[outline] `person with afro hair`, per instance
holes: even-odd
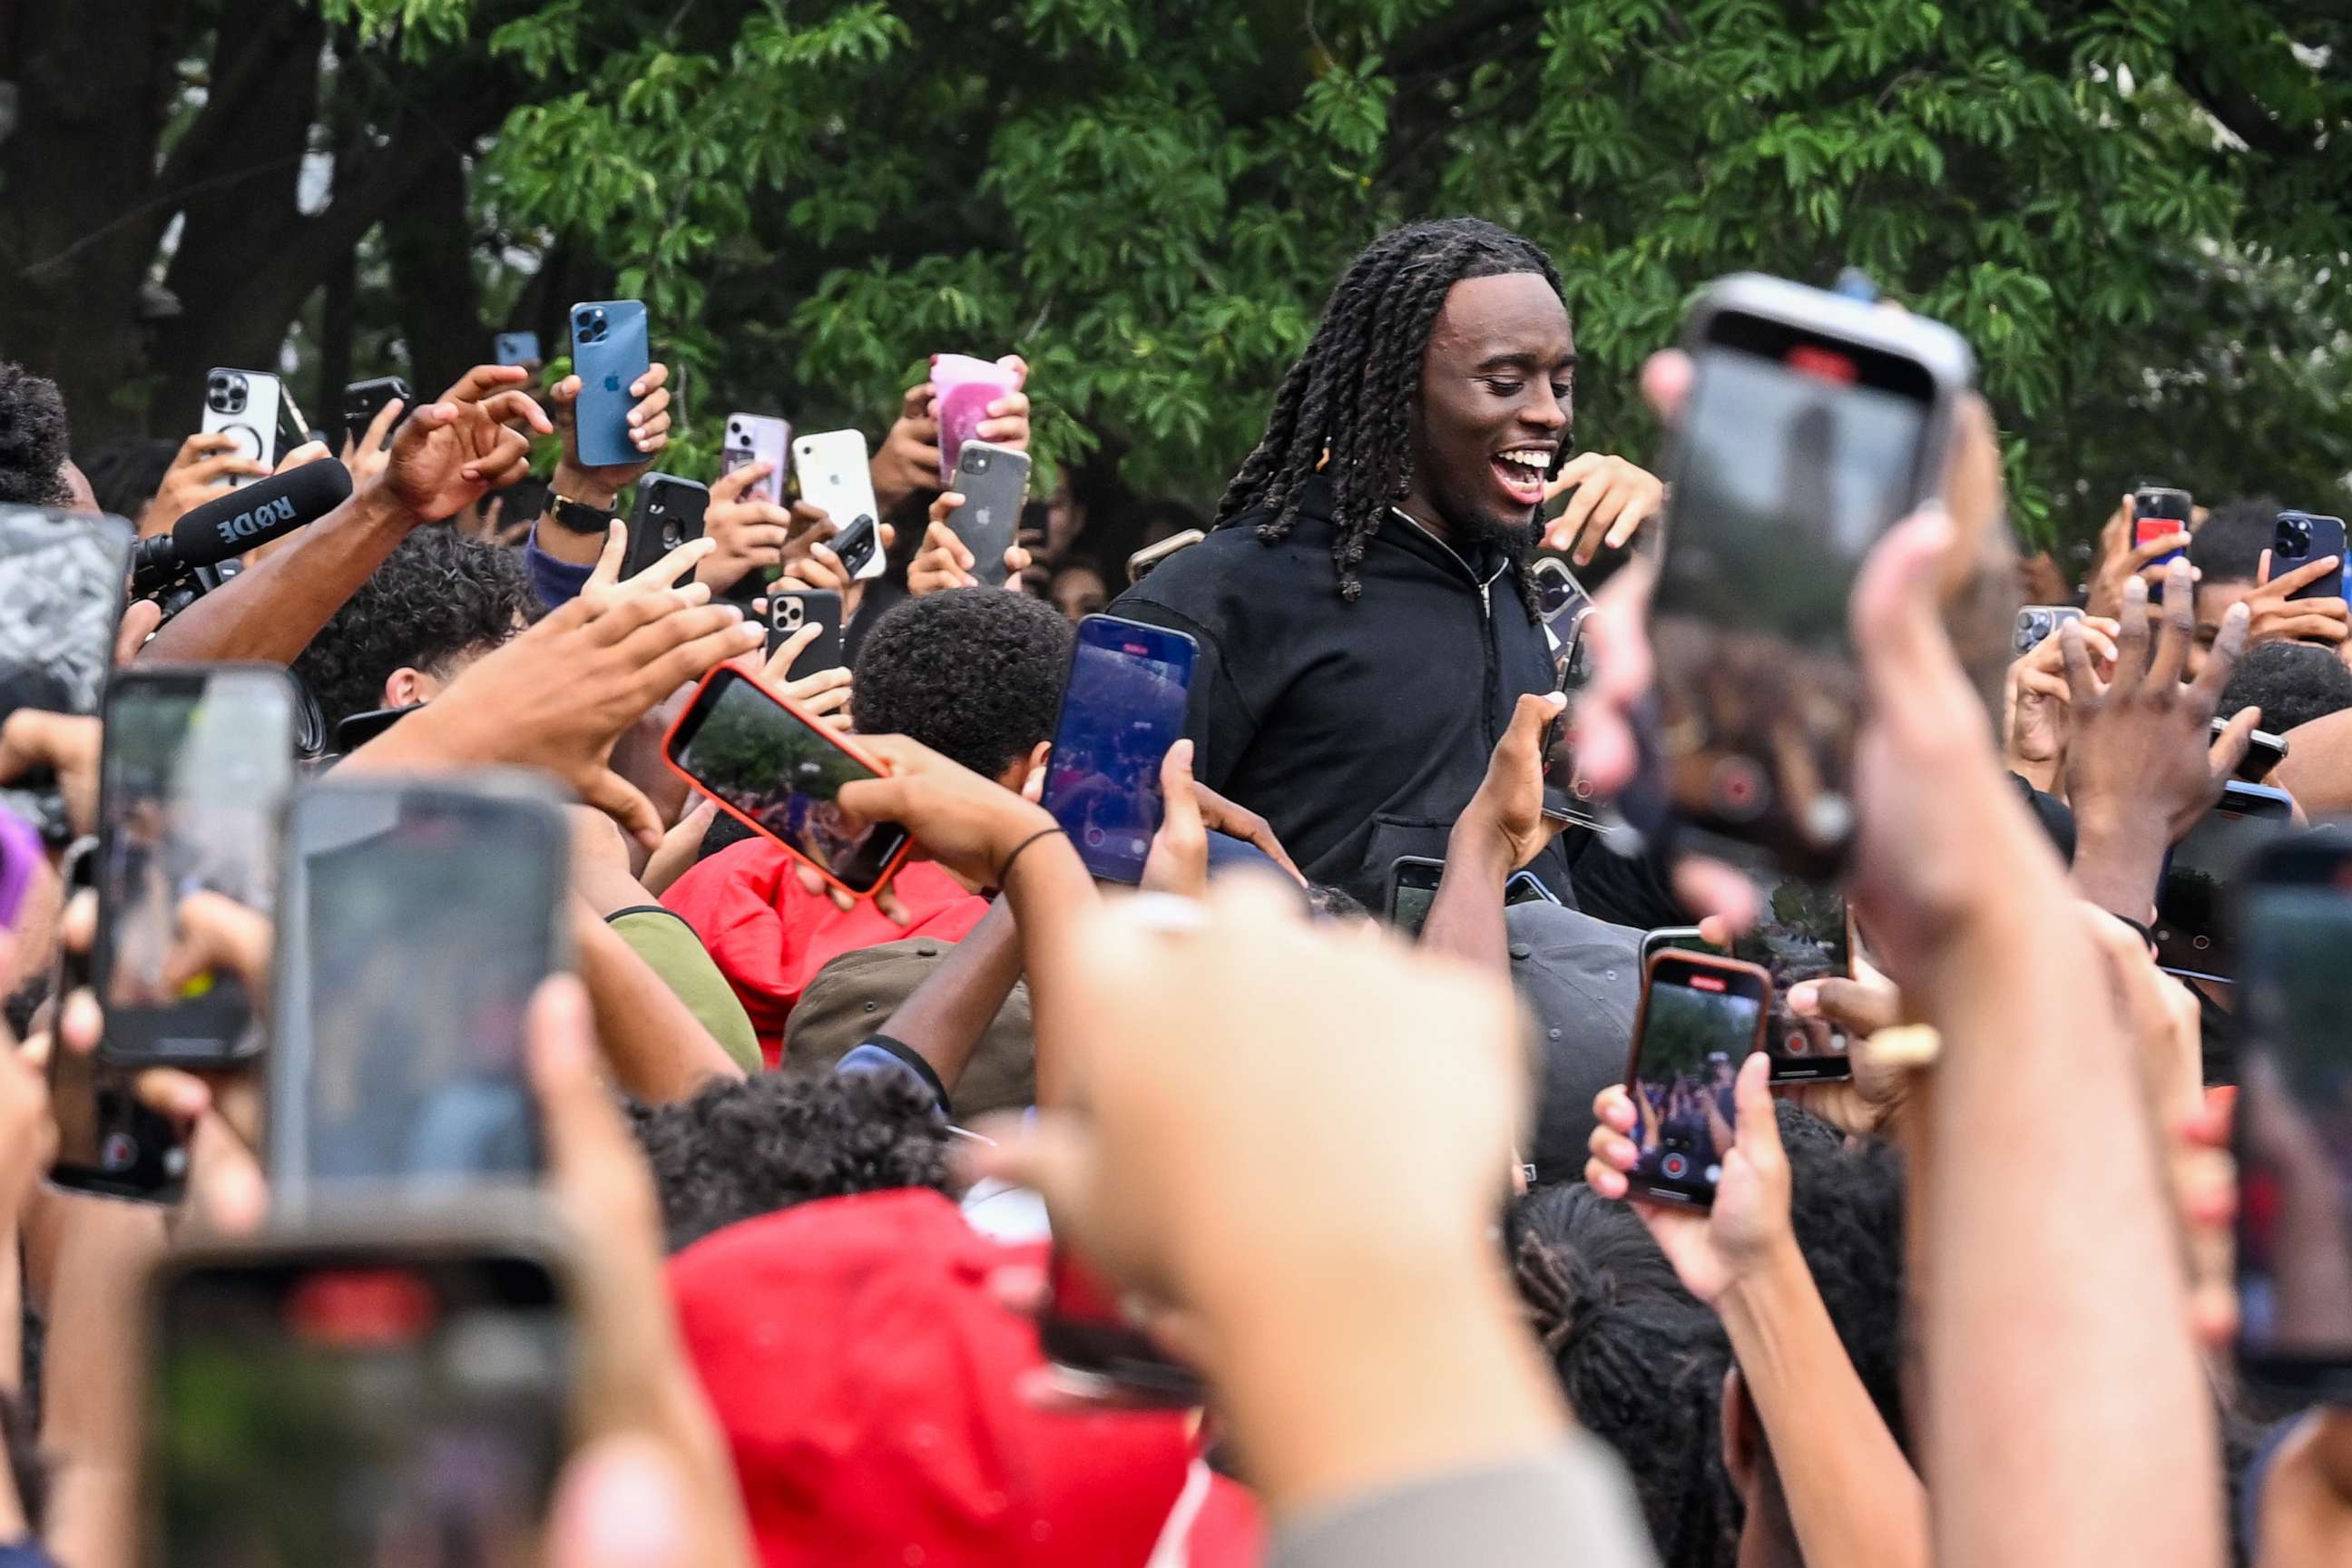
[[[62,396],[55,383],[12,363],[0,363],[0,503],[97,510],[87,482],[70,461],[68,418]]]
[[[292,666],[318,703],[330,732],[351,715],[428,701],[470,664],[513,637],[541,612],[516,552],[467,540],[448,525],[418,529],[401,542],[354,595],[337,611]]]

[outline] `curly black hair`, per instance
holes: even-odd
[[[900,1188],[948,1191],[948,1132],[931,1095],[908,1074],[809,1072],[787,1070],[714,1082],[687,1100],[656,1107],[630,1106],[635,1130],[653,1169],[663,1209],[668,1246],[673,1252],[734,1223],[819,1199]]]
[[[2273,495],[2232,500],[2211,509],[2203,523],[2194,529],[2188,550],[2189,558],[2208,583],[2252,582],[2258,574],[2261,552],[2271,548],[2275,538],[2275,521],[2284,504]]]
[[[1818,1119],[1784,1101],[1777,1108],[1791,1177],[1791,1217],[1796,1241],[1850,1362],[1898,1446],[1914,1454],[1902,1398],[1905,1246],[1905,1180],[1902,1156],[1884,1142],[1851,1143]]]
[[[1228,486],[1218,506],[1215,527],[1226,527],[1249,512],[1273,513],[1257,526],[1258,538],[1271,544],[1289,534],[1308,482],[1320,469],[1330,483],[1339,591],[1351,604],[1361,595],[1357,568],[1391,509],[1405,498],[1414,471],[1411,436],[1428,338],[1451,288],[1465,279],[1519,273],[1537,274],[1565,300],[1562,279],[1545,252],[1529,240],[1481,219],[1460,217],[1410,224],[1380,236],[1358,255],[1333,289],[1315,334],[1277,393],[1265,434]],[[1524,571],[1518,576],[1530,618],[1536,615],[1531,584]],[[1564,443],[1552,463],[1555,473],[1568,452]]]
[[[291,667],[318,700],[330,733],[345,717],[379,709],[385,681],[404,667],[446,677],[460,657],[499,647],[542,611],[516,552],[467,540],[446,525],[420,528],[399,544],[358,592],[336,613]]]
[[[1051,605],[994,587],[950,590],[903,602],[882,617],[865,638],[853,671],[852,715],[859,734],[905,734],[985,777],[995,778],[1053,734],[1072,646],[1071,629]]]
[[[177,443],[163,438],[128,438],[105,444],[81,463],[101,511],[136,521],[157,492],[179,449]]]
[[[2332,646],[2294,641],[2270,641],[2248,649],[2223,693],[2217,711],[2226,718],[2251,705],[2262,709],[2261,729],[2279,734],[2352,706],[2352,674]]]
[[[69,454],[69,427],[64,400],[56,384],[13,363],[0,363],[0,503],[41,506],[69,505],[71,498],[62,474]]]

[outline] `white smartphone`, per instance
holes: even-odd
[[[800,496],[825,511],[838,530],[837,539],[857,531],[869,534],[879,522],[878,507],[872,486],[866,444],[862,433],[850,429],[805,436],[793,442],[792,447]],[[865,550],[863,562],[853,570],[854,580],[865,581],[880,576],[887,566],[886,553],[878,548]]]
[[[790,461],[791,424],[782,418],[736,412],[729,416],[720,458],[722,476],[756,462],[767,462],[771,472],[749,487],[744,496],[781,505]]]
[[[283,393],[278,378],[274,374],[216,366],[208,372],[201,431],[228,433],[237,443],[232,450],[268,468],[275,467]],[[230,479],[232,488],[252,482],[253,475]]]

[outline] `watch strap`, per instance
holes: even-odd
[[[617,509],[600,509],[558,494],[551,498],[549,514],[562,528],[579,534],[603,534],[607,532],[617,515]]]

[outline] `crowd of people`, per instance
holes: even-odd
[[[981,587],[942,482],[935,389],[911,385],[872,448],[886,572],[853,577],[817,504],[760,499],[761,462],[713,478],[701,534],[630,575],[625,498],[678,433],[663,363],[629,386],[629,461],[579,460],[580,379],[498,364],[274,466],[342,463],[350,498],[181,604],[121,606],[111,677],[233,665],[289,670],[318,721],[297,790],[418,779],[562,794],[562,963],[517,1018],[500,1016],[513,879],[459,858],[398,900],[347,862],[277,910],[175,886],[159,973],[184,997],[234,983],[261,1015],[255,1050],[129,1073],[118,1118],[152,1117],[184,1154],[165,1204],[45,1182],[116,1036],[88,965],[106,919],[68,847],[100,828],[105,722],[39,679],[43,629],[8,628],[0,785],[54,784],[67,824],[30,860],[0,952],[14,1048],[0,1071],[0,1564],[1274,1564],[2331,1568],[2352,1555],[2352,1066],[2293,1145],[2317,1184],[2252,1184],[2245,1200],[2340,1374],[2289,1397],[2239,1371],[2232,1098],[2266,1081],[2226,981],[2175,979],[2156,962],[2167,853],[2215,807],[2262,731],[2286,742],[2266,780],[2305,821],[2352,807],[2352,627],[2334,557],[2272,574],[2276,497],[2231,499],[2155,537],[2120,503],[2080,590],[2015,547],[1988,407],[1964,398],[1937,498],[1878,538],[1842,605],[1857,677],[1849,962],[1822,972],[1835,930],[1805,930],[1771,1018],[1843,1042],[1852,1076],[1793,1084],[1722,1047],[1705,1005],[1645,999],[1645,935],[1692,927],[1720,950],[1787,920],[1750,875],[1673,836],[1565,824],[1543,806],[1556,725],[1597,802],[1637,789],[1656,745],[1648,599],[1674,521],[1664,458],[1575,447],[1575,334],[1554,261],[1522,237],[1463,217],[1381,234],[1349,266],[1204,533],[1129,585],[1064,493]],[[1078,617],[1103,611],[1192,639],[1190,720],[1163,754],[1140,888],[1099,885],[1044,795]],[[667,766],[664,735],[721,666],[752,675],[879,763],[838,783],[836,825],[896,824],[916,847],[885,889],[856,898]],[[0,366],[0,506],[120,515],[145,538],[266,470],[209,436],[78,464],[55,386]],[[416,1284],[507,1200],[559,1278],[566,1355],[518,1331],[520,1303],[449,1295],[428,1357]],[[191,1342],[170,1310],[320,1240],[417,1249],[414,1278],[345,1264]],[[311,1129],[319,1165],[430,1170],[330,1219],[291,1205],[269,1109],[308,1092],[353,1119]],[[431,1155],[360,1144],[384,1105],[453,1083],[488,1098]],[[1572,693],[1531,567],[1543,553],[1595,584]],[[768,646],[771,595],[840,595],[840,667],[801,668],[817,625]],[[977,438],[1024,449],[1035,386],[1012,354]],[[1443,863],[1417,942],[1382,928],[1396,867]],[[1791,675],[1762,661],[1714,695],[1767,730]],[[1665,1157],[1709,1169],[1712,1206],[1664,1203],[1641,1184]],[[1693,365],[1663,345],[1641,387],[1672,429]],[[1687,1058],[1670,1090],[1628,1079],[1644,1027]],[[467,1145],[494,1137],[530,1190],[464,1182]],[[2026,602],[2079,607],[2020,652],[2010,637]],[[509,1035],[527,1063],[528,1115],[496,1098]],[[1135,1378],[1074,1363],[1075,1344],[1115,1346]],[[270,1038],[293,994],[309,1020],[298,1054]],[[562,1388],[557,1423],[524,1397],[537,1377]],[[1169,511],[1132,544],[1165,547],[1188,519]]]

